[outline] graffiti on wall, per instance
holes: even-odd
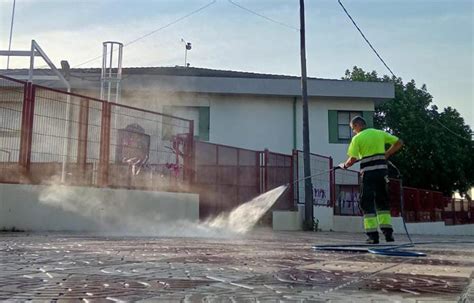
[[[360,215],[360,211],[359,204],[360,195],[358,189],[353,188],[349,187],[341,187],[337,196],[338,206],[340,214],[349,215]]]
[[[328,191],[324,188],[313,186],[313,203],[314,205],[323,206],[330,206],[330,196]]]

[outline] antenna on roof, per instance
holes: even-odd
[[[187,51],[192,49],[192,46],[190,42],[186,42],[182,37],[181,42],[183,42],[185,45],[185,54],[184,65],[185,67],[189,67],[190,65],[191,64],[187,63]]]

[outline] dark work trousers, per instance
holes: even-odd
[[[388,172],[385,168],[379,170],[375,170],[363,172],[362,177],[360,199],[360,207],[364,215],[364,228],[367,234],[377,233],[378,227],[380,227],[384,233],[388,231],[391,233],[392,229],[390,211],[390,207],[388,191]]]

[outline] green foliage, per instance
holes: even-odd
[[[402,139],[405,145],[401,152],[394,156],[391,160],[400,170],[403,176],[404,184],[408,186],[437,190],[449,195],[456,191],[464,193],[474,185],[474,143],[471,139],[473,132],[460,115],[454,108],[448,107],[439,112],[437,107],[432,104],[432,97],[428,91],[426,85],[417,88],[414,79],[404,84],[401,78],[396,78],[387,76],[379,77],[375,71],[369,73],[355,66],[352,71],[346,70],[343,79],[352,81],[393,82],[395,86],[395,98],[376,107],[374,122],[375,127],[388,131]]]

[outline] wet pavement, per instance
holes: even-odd
[[[342,252],[316,252],[311,249],[314,244],[342,244],[364,239],[362,234],[333,233],[275,232],[268,230],[257,230],[247,235],[231,239],[207,238],[172,238],[108,236],[104,235],[44,233],[0,233],[0,301],[44,301],[75,302],[81,300],[87,302],[157,301],[214,302],[474,302],[474,285],[472,281],[474,266],[474,245],[465,243],[449,244],[430,244],[417,247],[419,251],[427,252],[429,256],[421,258],[406,258]],[[415,241],[474,241],[473,237],[415,237]]]

